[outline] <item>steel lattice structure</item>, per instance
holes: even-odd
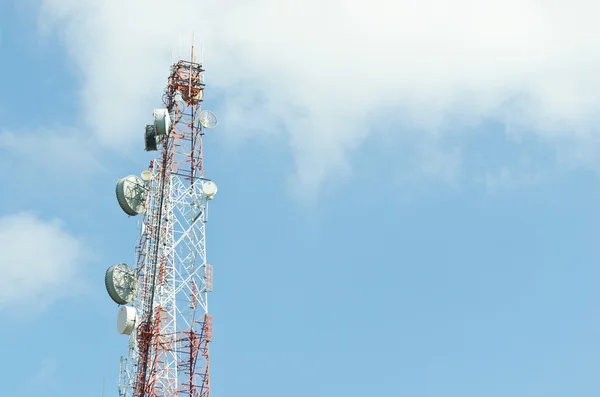
[[[149,169],[153,176],[147,185],[146,210],[141,221],[141,234],[136,250],[139,287],[137,298],[132,304],[137,312],[135,328],[129,337],[128,357],[122,357],[119,381],[119,394],[123,397],[187,396],[194,397],[210,397],[209,351],[212,329],[211,316],[208,312],[208,294],[212,288],[212,267],[206,261],[205,228],[209,198],[201,191],[204,178],[202,145],[203,129],[199,118],[204,88],[201,63],[180,61],[172,65],[167,87],[163,100],[172,121],[169,131],[158,147],[158,157],[151,161]]]

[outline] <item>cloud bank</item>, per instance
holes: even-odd
[[[36,309],[40,309],[50,304],[56,299],[78,291],[80,283],[79,269],[83,251],[82,243],[77,239],[64,231],[59,221],[45,221],[30,213],[24,212],[0,217],[0,250],[2,254],[0,260],[0,309],[16,306],[27,306]]]
[[[377,135],[376,114],[385,109],[398,139],[410,135],[437,135],[445,133],[449,125],[473,127],[488,119],[502,122],[513,131],[534,134],[551,143],[584,146],[597,140],[600,98],[600,53],[597,49],[599,2],[581,0],[563,1],[518,0],[496,1],[383,1],[308,0],[301,2],[284,2],[272,0],[235,0],[117,1],[43,0],[41,18],[44,29],[55,29],[64,40],[69,55],[81,74],[83,117],[103,144],[118,147],[139,144],[142,127],[160,98],[173,52],[182,41],[186,55],[191,31],[203,45],[208,87],[207,99],[219,92],[221,124],[232,137],[286,133],[296,160],[298,181],[315,185],[349,169],[348,157],[368,138]]]

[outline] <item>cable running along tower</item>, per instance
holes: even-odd
[[[129,215],[141,214],[140,235],[136,249],[137,263],[135,268],[123,263],[112,266],[106,272],[105,281],[109,296],[120,305],[117,322],[118,332],[129,336],[127,357],[121,357],[119,383],[119,396],[124,397],[150,397],[169,396],[210,397],[210,370],[209,345],[212,335],[212,319],[208,309],[208,294],[212,289],[212,266],[206,262],[205,226],[208,219],[208,203],[217,191],[216,184],[204,177],[203,158],[203,129],[216,127],[217,120],[213,113],[202,109],[204,86],[202,65],[194,61],[193,46],[191,61],[179,61],[171,66],[168,85],[163,98],[164,108],[154,110],[153,123],[146,126],[144,138],[146,151],[156,151],[157,155],[140,177],[131,175],[117,181],[116,195],[120,206]]]

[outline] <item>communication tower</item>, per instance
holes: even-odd
[[[123,263],[112,266],[106,272],[105,281],[108,294],[119,306],[117,325],[118,332],[129,336],[128,353],[120,361],[119,392],[120,397],[149,397],[170,396],[210,397],[210,372],[209,343],[212,337],[212,319],[208,309],[208,294],[212,289],[212,266],[206,262],[206,243],[205,226],[208,219],[208,203],[217,192],[217,184],[204,177],[203,156],[203,129],[216,127],[217,119],[213,113],[202,109],[204,82],[202,64],[194,62],[193,46],[191,61],[180,60],[171,66],[167,87],[163,98],[164,108],[154,110],[153,123],[146,126],[144,137],[146,151],[157,151],[157,156],[140,176],[130,175],[118,180],[116,190],[118,203],[125,213],[131,216],[141,214],[140,235],[136,249],[137,263],[135,268]]]

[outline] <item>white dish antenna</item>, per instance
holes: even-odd
[[[217,192],[217,186],[214,182],[210,181],[206,181],[202,183],[202,184],[201,190],[206,196],[208,200],[212,200],[214,196]]]
[[[174,96],[174,100],[178,102],[183,102],[183,97],[180,91],[178,90],[176,90]]]
[[[167,109],[161,108],[163,109],[154,109],[154,128],[156,136],[161,136],[166,135],[169,131],[171,123],[170,117]]]
[[[116,186],[116,194],[118,202],[124,212],[131,216],[135,216],[144,211],[146,189],[144,185],[144,182],[141,178],[134,175],[129,175],[129,176],[119,179]]]
[[[118,311],[117,324],[117,330],[120,334],[129,335],[134,331],[137,315],[135,307],[125,306],[121,306]]]
[[[153,179],[153,177],[152,172],[148,170],[145,170],[141,172],[141,179],[146,182],[148,182]]]
[[[136,272],[128,265],[124,263],[109,267],[105,274],[105,284],[108,294],[115,303],[122,305],[133,302],[136,296],[138,289],[138,281]]]
[[[214,128],[217,124],[217,119],[216,115],[212,112],[207,110],[202,110],[200,113],[199,117],[199,121],[202,126],[206,128]]]

